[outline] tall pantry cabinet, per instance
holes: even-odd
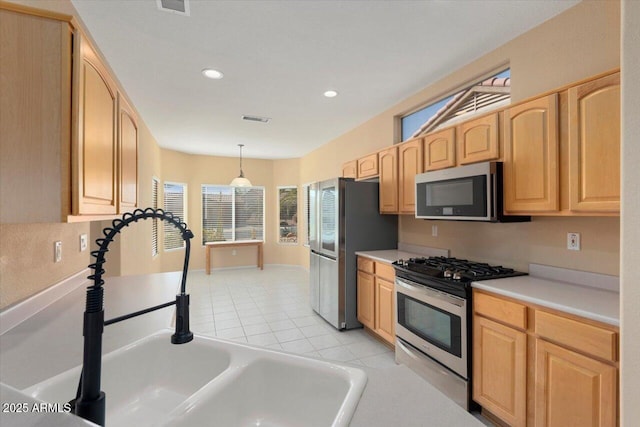
[[[1,208],[0,221],[4,223],[19,223],[77,221],[106,218],[131,210],[137,206],[137,162],[138,128],[136,115],[105,65],[71,17],[7,3],[0,3],[0,82],[2,109],[0,124]]]

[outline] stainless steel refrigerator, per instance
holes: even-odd
[[[309,185],[310,282],[310,299],[312,308],[329,323],[338,329],[350,329],[363,326],[357,321],[357,266],[356,251],[391,249],[397,248],[398,225],[396,215],[379,215],[378,182],[357,182],[352,179],[336,178]]]

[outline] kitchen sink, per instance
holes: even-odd
[[[315,359],[270,350],[220,339],[195,335],[193,342],[174,346],[170,341],[172,331],[166,329],[104,356],[102,366],[102,389],[106,394],[106,424],[110,426],[190,426],[209,425],[213,419],[217,425],[250,426],[347,426],[354,412],[366,383],[366,375],[362,370]],[[75,397],[81,367],[77,367],[26,389],[25,393],[45,402],[63,403]]]

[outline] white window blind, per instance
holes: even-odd
[[[202,215],[203,243],[217,241],[264,240],[264,187],[233,187],[225,185],[202,185]]]
[[[186,198],[186,184],[170,183],[164,183],[164,211],[172,213],[175,216],[180,217],[181,222],[185,222],[186,210],[185,204]],[[172,224],[166,221],[164,223],[164,249],[167,250],[176,249],[184,247],[184,241],[178,229]]]
[[[309,246],[310,244],[310,185],[303,185],[303,194],[304,200],[303,204],[304,208],[304,216],[306,223],[305,228],[304,245]]]
[[[158,219],[153,218],[152,223],[152,237],[151,241],[152,251],[152,256],[158,255]],[[153,210],[158,208],[158,189],[159,183],[156,178],[152,178],[152,206]]]
[[[297,187],[278,187],[279,207],[279,243],[286,244],[297,244],[298,240],[297,230],[298,220],[298,212]]]

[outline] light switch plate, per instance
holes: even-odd
[[[62,258],[62,243],[61,241],[58,241],[54,242],[54,262],[56,263],[61,262]]]
[[[567,248],[568,250],[572,250],[579,251],[580,249],[580,233],[568,233],[567,236]]]

